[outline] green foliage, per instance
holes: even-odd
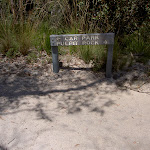
[[[92,68],[96,71],[100,71],[98,70],[106,68],[107,53],[107,47],[105,46],[100,45],[98,46],[93,46],[92,54],[93,52],[92,56],[93,55],[92,61],[93,61],[94,68]]]
[[[97,71],[105,67],[106,65],[106,57],[107,51],[106,46],[99,45],[93,46],[95,45],[84,45],[82,46],[70,46],[70,50],[71,54],[77,54],[80,58],[84,60],[85,63],[91,63],[93,64],[93,68],[96,72]]]
[[[139,30],[130,35],[125,36],[124,40],[126,43],[126,49],[125,47],[126,51],[130,52],[129,51],[135,54],[144,55],[148,55],[150,58],[150,50],[149,52],[150,46],[150,42],[149,44],[150,38],[149,32],[150,30],[150,25],[148,24],[144,24]]]
[[[8,54],[6,54],[10,56],[14,54],[12,53],[17,51],[15,50],[19,48],[19,46],[16,40],[16,35],[15,37],[13,30],[12,32],[12,28],[9,22],[7,21],[3,22],[0,22],[0,52],[3,54],[9,53]]]
[[[69,0],[69,4],[70,8],[66,10],[66,14],[68,19],[68,21],[71,25],[77,22],[80,24],[79,29],[83,31],[89,32],[113,32],[117,35],[129,34],[138,29],[139,29],[144,21],[149,19],[149,15],[150,11],[149,6],[149,1],[147,0],[140,0],[142,1],[136,0],[120,1],[112,0],[110,1],[106,0],[102,0],[94,1],[96,0],[91,1],[73,0],[74,1]]]
[[[50,34],[57,34],[64,33],[64,29],[61,29],[61,25],[63,28],[64,26],[65,25],[61,24],[61,20],[63,20],[63,14],[65,7],[62,6],[65,4],[65,1],[61,1],[57,0],[56,1],[50,0],[52,1],[46,0],[45,1],[39,0],[35,1],[31,1],[31,3],[28,3],[28,1],[19,0],[15,0],[7,1],[1,0],[0,3],[1,10],[0,11],[0,34],[0,51],[5,55],[7,55],[7,51],[10,57],[12,53],[17,51],[19,52],[23,55],[27,55],[32,47],[36,47],[39,50],[45,50],[49,55],[50,53],[50,40],[49,38]]]
[[[31,37],[32,33],[33,33],[29,26],[25,24],[24,25],[16,24],[14,25],[12,21],[9,21],[3,22],[1,20],[0,25],[0,49],[1,53],[10,57],[10,56],[14,56],[19,54],[19,53],[23,55],[27,55],[29,50],[31,47],[32,40]]]
[[[118,1],[114,0],[110,1],[106,0],[94,0],[90,1],[74,0],[41,0],[31,1],[34,3],[28,4],[28,1],[20,0],[0,0],[0,52],[9,57],[14,57],[20,55],[29,55],[29,60],[34,59],[34,55],[29,53],[31,49],[35,48],[39,51],[45,50],[49,54],[51,54],[50,40],[49,37],[52,34],[73,34],[84,33],[101,32],[105,33],[110,32],[114,32],[116,37],[114,49],[113,68],[118,70],[124,67],[132,64],[135,55],[142,55],[138,59],[138,61],[145,62],[150,59],[150,50],[149,52],[150,44],[150,35],[149,37],[150,28],[149,23],[150,9],[148,0],[138,0]],[[81,58],[87,63],[92,62],[96,71],[102,68],[106,65],[106,55],[107,51],[105,46],[70,46],[70,53],[78,55]],[[59,51],[62,55],[66,53],[62,50],[63,51]]]
[[[17,38],[19,45],[19,50],[21,54],[25,56],[26,55],[29,53],[29,50],[32,46],[32,38],[31,40],[32,31],[29,32],[25,30],[21,33],[17,34]]]
[[[18,49],[11,48],[6,52],[6,56],[10,58],[14,58],[21,55],[22,54],[18,51],[16,50]]]
[[[129,35],[124,38],[126,39],[124,39],[126,43],[126,48],[124,49],[128,52],[132,52],[134,54],[140,54],[138,55],[142,54],[141,55],[145,53],[145,54],[149,52],[149,48],[150,48],[148,43],[145,42],[143,38],[136,34],[138,33],[136,32],[134,33],[133,34],[129,36]]]
[[[87,63],[89,63],[92,58],[92,50],[91,52],[92,47],[88,45],[84,45],[86,46],[80,46],[79,53],[79,55],[81,58],[82,59]]]

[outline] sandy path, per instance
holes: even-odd
[[[6,80],[1,80],[0,89],[0,150],[8,149],[9,150],[85,150],[150,150],[150,118],[149,114],[150,108],[150,97],[149,93],[141,93],[130,90],[122,90],[116,85],[114,80],[106,80],[102,74],[101,78],[94,75],[89,71],[81,70],[70,70],[64,69],[57,75],[52,74],[47,76],[31,77],[19,77],[13,74]]]
[[[52,75],[46,78],[34,79],[30,77],[28,78],[23,78],[19,77],[12,79],[14,80],[1,85],[1,94],[0,100],[1,104],[0,125],[0,142],[3,147],[2,150],[6,147],[11,150],[69,150],[146,150],[150,150],[150,119],[149,115],[150,105],[150,96],[145,93],[140,93],[129,90],[120,90],[113,81],[107,80],[104,78],[96,78],[91,72],[83,71],[72,71],[62,70],[59,75]]]

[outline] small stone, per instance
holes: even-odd
[[[19,64],[16,62],[13,63],[16,68],[19,68]]]
[[[39,75],[38,71],[33,71],[32,74],[34,76],[38,76]]]
[[[16,75],[23,77],[26,76],[31,76],[31,71],[26,69],[23,70]]]
[[[117,80],[118,79],[122,76],[122,73],[116,73],[113,75],[113,79]]]
[[[48,72],[44,72],[43,75],[45,76],[49,76],[49,73]]]

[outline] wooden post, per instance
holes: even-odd
[[[52,54],[53,67],[53,71],[54,73],[58,73],[59,71],[59,67],[58,54],[58,46],[51,46]]]
[[[112,67],[113,53],[113,45],[108,45],[107,59],[106,70],[106,76],[107,78],[111,78],[112,74]]]

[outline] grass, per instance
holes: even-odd
[[[97,71],[104,67],[106,64],[106,58],[107,50],[106,46],[99,45],[93,46],[95,45],[86,45],[82,46],[70,46],[70,53],[73,54],[77,55],[77,56],[83,60],[84,60],[85,63],[91,63],[92,61],[93,65],[93,69],[96,71],[97,69]]]
[[[129,35],[125,35],[124,37],[115,37],[115,41],[113,57],[113,69],[114,71],[118,71],[129,67],[136,61],[146,64],[149,59],[150,61],[149,40],[149,35],[147,34],[149,30],[147,30],[144,26],[140,31],[136,31],[133,33]],[[85,63],[93,63],[93,69],[94,71],[98,71],[101,69],[105,69],[106,65],[107,55],[107,47],[105,46],[100,45],[96,46],[88,45],[84,45],[86,46],[69,46],[70,54],[76,55],[82,59],[83,59]],[[69,34],[79,33],[79,30],[76,28],[72,27],[71,29],[67,31],[67,34],[71,33]],[[138,54],[141,55],[138,59],[135,57],[134,56]],[[61,51],[60,53],[65,54],[65,52]]]
[[[60,28],[56,28],[50,25],[51,24],[47,22],[43,22],[38,25],[30,24],[29,22],[14,24],[10,21],[6,21],[4,22],[0,21],[0,52],[8,57],[14,57],[22,55],[28,55],[28,62],[36,61],[36,57],[34,53],[29,53],[32,48],[36,49],[37,51],[41,51],[45,50],[50,56],[51,52],[51,49],[49,36],[52,34],[73,34],[84,33],[84,31],[79,29],[80,25],[74,26],[78,23],[76,23],[69,28],[65,26],[63,28],[59,27]],[[141,55],[136,60],[145,64],[149,61],[150,57],[150,46],[149,39],[150,41],[149,30],[149,26],[143,25],[141,29],[129,35],[125,35],[121,38],[116,36],[115,40],[113,60],[113,70],[120,70],[124,68],[132,65],[134,59],[134,55]],[[90,45],[86,45],[84,46],[69,46],[69,50],[70,54],[74,54],[76,55],[85,61],[85,63],[93,63],[93,70],[98,71],[101,69],[105,68],[106,64],[107,54],[107,46],[98,45],[94,46]],[[64,55],[67,53],[61,48],[59,48],[59,54]]]
[[[0,51],[2,54],[6,54],[6,56],[8,52],[9,57],[12,53],[12,56],[14,51],[15,53],[15,51],[19,46],[16,40],[16,37],[13,32],[10,24],[6,21],[7,22],[0,22]]]
[[[144,25],[140,28],[141,29],[136,31],[131,34],[125,35],[125,33],[123,37],[120,37],[116,36],[115,39],[114,51],[113,58],[113,70],[117,71],[122,69],[127,68],[133,64],[136,61],[146,64],[147,62],[150,58],[150,45],[149,40],[150,42],[150,36],[149,34],[150,28],[148,24],[142,24]],[[101,69],[105,68],[106,64],[107,55],[107,51],[106,47],[100,46],[102,45],[96,46],[90,46],[86,45],[88,46],[70,46],[70,52],[71,54],[75,54],[77,55],[87,63],[91,62],[92,61],[94,67],[93,69],[97,71]],[[82,20],[79,20],[78,23],[74,23],[76,24],[76,26],[72,25],[70,29],[67,33],[68,34],[73,34],[84,33],[83,29],[80,30],[79,25]],[[136,59],[135,55],[142,55]],[[96,28],[94,32],[98,32]]]
[[[20,25],[11,25],[14,24],[10,21],[5,21],[7,22],[0,22],[0,49],[1,53],[7,56],[12,57],[10,56],[14,57],[18,55],[18,54],[27,55],[29,51],[29,50],[32,46],[32,40],[31,36],[33,32],[29,30],[29,26],[27,25],[22,26]]]

